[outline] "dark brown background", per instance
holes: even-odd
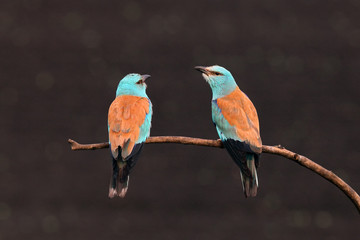
[[[259,171],[260,187],[258,196],[253,199],[244,199],[237,167],[224,150],[194,146],[170,145],[146,145],[132,177],[126,199],[107,199],[111,165],[108,150],[71,152],[66,141],[69,137],[85,143],[107,141],[107,109],[114,97],[118,81],[129,72],[147,73],[153,76],[148,82],[148,93],[154,105],[152,135],[181,135],[208,138],[218,138],[210,117],[210,89],[193,66],[218,64],[226,67],[232,72],[240,87],[251,98],[258,110],[264,144],[281,144],[312,159],[337,173],[356,190],[360,190],[359,113],[360,33],[360,1],[284,1],[187,1],[177,2],[161,0],[141,1],[9,1],[0,2],[0,135],[0,239],[290,239],[352,239],[359,234],[359,214],[342,192],[322,178],[286,159],[263,154]]]

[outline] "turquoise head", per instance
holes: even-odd
[[[146,89],[147,85],[146,86],[145,80],[151,76],[146,74],[145,75],[141,75],[136,73],[131,73],[127,75],[122,79],[121,79],[118,85],[116,93],[116,98],[117,96],[126,95],[130,95],[142,97],[147,97],[146,93]]]
[[[205,67],[201,66],[196,66],[195,69],[201,72],[203,77],[209,84],[212,90],[213,95],[213,99],[215,99],[223,97],[229,94],[233,91],[234,91],[237,86],[237,85],[232,75],[228,70],[223,67],[216,65],[212,66]]]

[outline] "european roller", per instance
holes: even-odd
[[[241,91],[237,85],[231,73],[226,69],[217,65],[206,67],[198,66],[194,68],[201,72],[203,77],[208,83],[212,90],[212,120],[216,127],[217,132],[226,149],[240,169],[240,175],[245,196],[256,196],[258,185],[258,179],[256,170],[259,164],[259,156],[262,150],[262,142],[260,137],[258,116],[255,107],[246,94]]]
[[[129,175],[136,163],[145,141],[149,137],[151,124],[152,112],[152,104],[146,93],[146,85],[145,80],[151,76],[133,73],[127,75],[119,82],[116,93],[116,97],[110,106],[108,113],[108,125],[109,141],[112,158],[113,169],[113,173],[110,184],[109,191],[109,197],[113,198],[114,196],[125,197],[128,188],[129,180]]]

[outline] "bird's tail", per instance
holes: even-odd
[[[125,197],[128,188],[129,180],[129,176],[126,170],[126,163],[120,163],[114,159],[113,160],[113,174],[110,182],[109,191],[109,197],[112,198],[116,196],[123,198]]]
[[[255,156],[256,155],[247,153],[246,156],[246,163],[251,175],[249,176],[245,174],[242,173],[240,169],[240,174],[245,197],[250,197],[248,196],[255,197],[257,193],[258,184],[258,180],[256,168]]]

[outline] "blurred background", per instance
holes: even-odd
[[[262,154],[259,175],[260,186],[257,198],[247,199],[243,196],[238,169],[224,149],[168,144],[146,145],[131,178],[129,190],[125,199],[107,199],[111,170],[109,149],[71,152],[67,139],[72,138],[82,143],[107,142],[107,112],[120,79],[129,72],[153,75],[148,82],[148,94],[155,106],[151,135],[180,135],[216,139],[217,135],[211,120],[211,90],[193,66],[219,64],[232,72],[239,86],[252,100],[259,114],[263,143],[267,145],[281,144],[289,149],[308,157],[339,175],[356,190],[360,192],[360,153],[359,149],[360,95],[360,2],[356,0],[268,1],[168,1],[162,0],[140,1],[86,1],[2,0],[0,4],[0,157],[0,239],[107,239],[111,238],[150,239],[351,239],[359,233],[359,215],[351,201],[337,188],[314,173],[282,157]]]

